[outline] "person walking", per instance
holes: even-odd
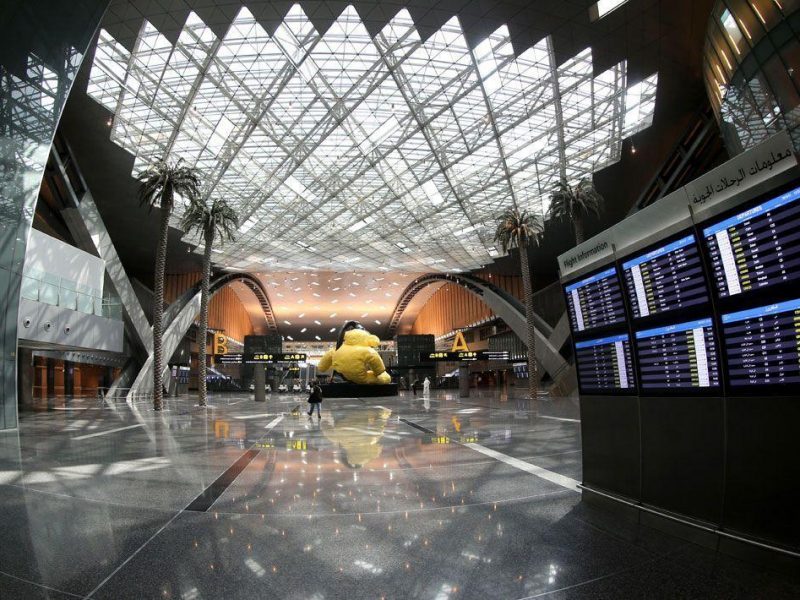
[[[307,414],[311,417],[316,406],[317,417],[321,419],[321,404],[323,399],[321,387],[316,379],[312,386],[310,395],[308,400],[310,406]]]
[[[412,384],[411,388],[414,396],[418,395],[417,394],[417,390],[419,385],[419,380],[417,379],[415,379]]]
[[[430,395],[430,388],[431,384],[430,379],[426,376],[423,382],[423,393],[426,397]]]

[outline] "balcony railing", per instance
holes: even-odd
[[[30,269],[23,274],[21,294],[23,298],[84,313],[122,321],[122,307],[119,299],[107,293],[101,295],[100,291],[77,283],[54,274]]]

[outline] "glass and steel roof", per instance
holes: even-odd
[[[135,156],[134,173],[161,156],[180,157],[202,170],[205,195],[224,197],[238,209],[241,224],[238,239],[214,254],[217,265],[242,270],[455,271],[477,268],[500,254],[492,242],[494,216],[511,205],[541,213],[546,212],[549,192],[560,176],[574,181],[619,160],[622,140],[652,123],[658,74],[633,84],[627,82],[625,61],[595,75],[589,47],[559,66],[548,37],[516,56],[505,25],[475,47],[470,49],[455,16],[425,41],[421,39],[407,10],[401,10],[375,38],[370,36],[353,7],[348,7],[324,34],[317,32],[299,5],[294,5],[272,36],[243,7],[221,40],[192,12],[174,46],[146,20],[131,52],[101,30],[87,94],[114,113],[110,138]]]

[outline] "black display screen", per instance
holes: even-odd
[[[736,387],[775,385],[800,383],[800,299],[793,300],[722,315],[723,333],[728,365],[730,385]]]
[[[574,332],[580,332],[625,321],[625,306],[619,281],[615,268],[610,268],[594,275],[567,285],[565,289],[571,325]]]
[[[678,240],[623,262],[624,279],[634,318],[641,318],[708,302],[708,293],[699,252],[694,235],[688,235]]]
[[[640,376],[641,389],[716,388],[720,386],[719,361],[711,318],[698,320],[635,332]]]
[[[703,229],[703,233],[710,252],[712,274],[718,294],[724,298],[800,278],[800,186],[786,193]]]
[[[610,392],[618,390],[630,390],[636,388],[635,375],[633,371],[630,340],[628,334],[623,334],[575,343],[579,384],[583,391]]]

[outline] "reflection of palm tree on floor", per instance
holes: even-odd
[[[349,412],[344,416],[338,419],[335,426],[328,426],[324,422],[322,429],[324,436],[342,449],[344,461],[349,466],[353,468],[360,468],[380,456],[382,449],[380,441],[392,410],[381,407],[369,407]]]

